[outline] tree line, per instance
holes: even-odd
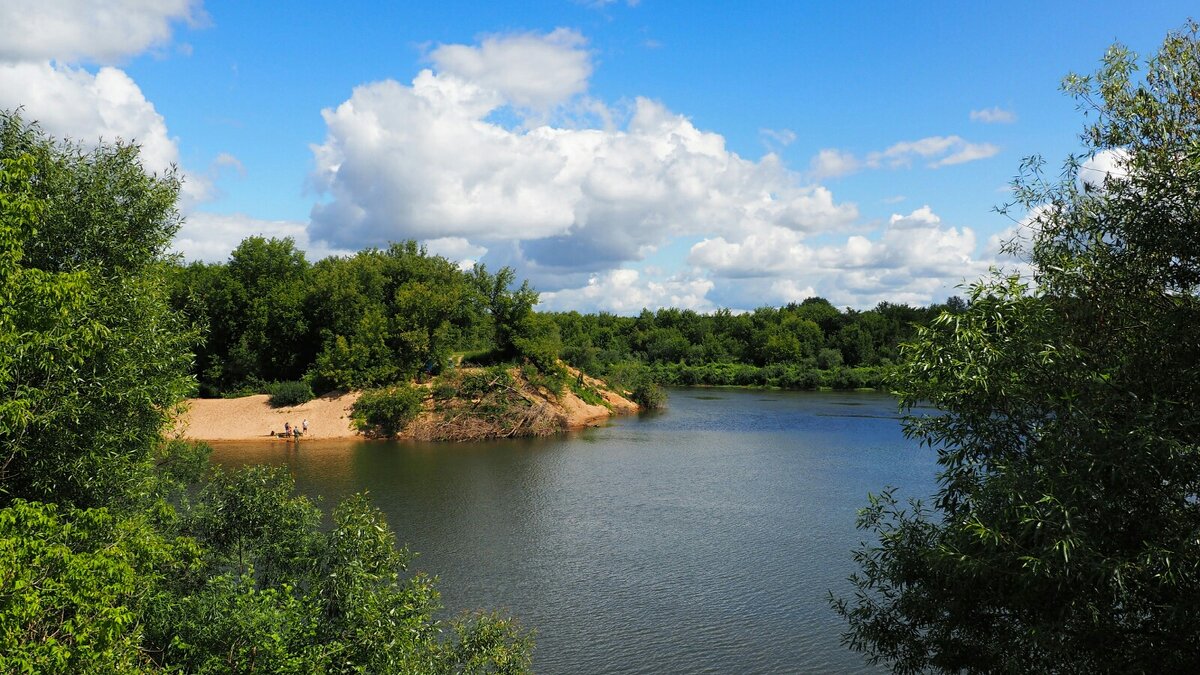
[[[725,308],[708,314],[674,308],[642,311],[637,317],[571,312],[549,313],[559,330],[562,359],[588,373],[622,380],[641,372],[663,385],[686,386],[700,385],[769,386],[794,389],[878,387],[897,360],[900,345],[915,336],[916,330],[943,312],[960,313],[966,304],[956,296],[944,303],[921,307],[882,302],[869,311],[840,310],[824,298],[815,297],[780,307],[763,307],[737,315]]]
[[[268,390],[273,382],[304,380],[314,392],[375,387],[438,373],[453,363],[531,362],[546,373],[556,369],[558,358],[590,375],[609,378],[631,390],[646,378],[658,384],[770,386],[796,389],[878,387],[897,358],[900,344],[942,312],[961,312],[966,304],[956,296],[945,303],[919,308],[884,302],[869,311],[840,310],[822,298],[735,314],[725,309],[706,314],[672,308],[641,312],[638,316],[535,311],[538,295],[526,283],[516,288],[514,271],[505,267],[493,274],[480,264],[466,271],[410,241],[310,263],[290,239],[245,238],[225,262],[172,266],[169,291],[172,306],[196,326],[195,373],[203,397]]]
[[[428,255],[414,240],[310,263],[291,239],[252,237],[243,240],[226,262],[173,265],[169,274],[170,304],[196,327],[194,371],[202,397],[259,391],[272,382],[303,380],[317,392],[376,387],[439,373],[456,355],[483,364],[527,361],[549,371],[557,367],[558,341],[553,323],[533,310],[539,296],[526,283],[514,287],[514,273],[508,267],[491,274],[482,264],[464,271],[442,257]]]

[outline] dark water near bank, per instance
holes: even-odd
[[[538,631],[534,663],[538,673],[809,673],[866,671],[861,658],[839,646],[841,624],[826,603],[827,591],[844,592],[853,566],[849,553],[862,537],[854,528],[855,513],[870,492],[895,484],[904,496],[925,496],[933,490],[933,454],[902,437],[893,399],[877,394],[690,389],[673,391],[666,413],[619,419],[608,426],[558,438],[465,444],[334,443],[220,445],[213,458],[225,464],[287,463],[302,491],[331,501],[368,489],[403,541],[420,553],[414,566],[440,576],[444,602],[451,613],[474,608],[502,609]]]

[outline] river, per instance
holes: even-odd
[[[853,522],[868,493],[893,484],[902,496],[926,496],[934,490],[934,454],[902,436],[894,399],[882,394],[677,388],[664,412],[616,419],[608,425],[561,437],[464,444],[357,442],[282,444],[222,444],[214,450],[213,460],[229,466],[251,463],[288,464],[301,491],[329,503],[367,489],[403,541],[420,553],[413,566],[437,575],[448,615],[475,608],[500,609],[536,630],[535,671],[548,674],[873,672],[860,657],[839,645],[842,623],[828,606],[827,591],[847,593],[852,549],[862,539]]]

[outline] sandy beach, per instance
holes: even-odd
[[[297,426],[307,419],[309,426],[305,439],[346,439],[363,438],[352,426],[349,411],[361,392],[351,392],[333,396],[323,396],[300,405],[275,408],[270,406],[268,395],[262,394],[230,399],[189,399],[175,426],[175,433],[186,439],[208,441],[223,441],[274,440],[273,433],[283,432],[285,422]],[[589,384],[597,387],[610,406],[588,404],[568,389],[556,398],[543,396],[537,399],[551,406],[549,413],[559,418],[562,429],[578,429],[603,423],[613,415],[635,413],[638,409],[636,404],[607,389],[603,382],[586,376]],[[428,439],[436,437],[439,419],[431,413],[426,413],[401,434],[400,438]]]
[[[208,441],[270,439],[272,432],[283,432],[286,421],[299,426],[306,418],[310,426],[305,437],[311,439],[342,439],[359,437],[350,420],[350,408],[357,399],[359,391],[345,394],[320,397],[300,405],[274,408],[268,403],[269,396],[264,394],[231,399],[188,399],[186,410],[177,421],[176,430],[183,438]]]

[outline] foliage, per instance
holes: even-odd
[[[882,387],[882,376],[896,359],[898,346],[942,311],[960,312],[966,305],[960,298],[952,298],[944,304],[918,308],[884,302],[869,311],[840,311],[820,297],[778,308],[763,307],[737,316],[725,309],[708,314],[670,308],[626,318],[607,314],[585,315],[573,312],[549,314],[559,326],[562,359],[591,375],[614,381],[635,364],[647,366],[657,384],[671,386],[719,385],[724,386],[765,386],[792,389]]]
[[[352,407],[352,419],[358,429],[369,435],[382,436],[393,436],[397,434],[421,413],[425,395],[424,391],[407,384],[398,384],[387,388],[367,390],[363,392]]]
[[[630,394],[630,398],[644,410],[655,410],[664,406],[667,398],[665,392],[655,383],[649,380],[644,380],[637,384]]]
[[[856,595],[833,604],[848,623],[847,644],[898,671],[1186,672],[1200,659],[1200,623],[1194,608],[1200,599],[1200,450],[1200,333],[1200,246],[1195,227],[1200,217],[1200,43],[1193,23],[1184,32],[1170,34],[1139,80],[1134,56],[1119,45],[1110,49],[1094,77],[1068,76],[1065,86],[1094,120],[1084,131],[1085,152],[1069,161],[1061,182],[1045,181],[1039,160],[1028,161],[1016,183],[1017,205],[1029,213],[1034,285],[1000,275],[975,286],[964,312],[940,316],[908,347],[895,381],[905,407],[928,401],[939,412],[909,418],[906,431],[939,452],[940,486],[932,506],[899,504],[890,491],[873,498],[859,525],[878,539],[857,551]],[[1101,151],[1111,153],[1118,167],[1104,178],[1084,170],[1083,162]]]
[[[140,519],[119,520],[105,509],[80,509],[16,500],[0,511],[0,671],[50,673],[140,673],[144,664],[136,609],[146,590],[143,582],[155,576],[154,565],[170,548]]]
[[[586,403],[593,405],[601,405],[612,408],[611,406],[595,387],[586,382],[581,373],[578,377],[572,378],[568,378],[569,386],[573,393]]]
[[[301,381],[284,381],[272,383],[267,386],[267,392],[270,396],[269,402],[272,407],[296,406],[307,402],[314,398],[314,394],[308,383]]]
[[[183,322],[163,291],[166,246],[175,227],[175,178],[144,174],[134,146],[102,144],[93,151],[53,142],[13,114],[0,115],[0,464],[0,671],[60,673],[231,672],[524,672],[529,664],[530,638],[510,621],[483,614],[445,625],[433,617],[439,607],[432,579],[407,572],[408,555],[366,498],[351,499],[334,509],[334,529],[322,529],[320,511],[296,493],[286,470],[251,469],[231,474],[209,472],[206,448],[161,438],[176,403],[190,390],[188,345],[200,345],[191,326],[218,325],[217,314],[195,314]],[[216,298],[237,300],[241,291],[269,298],[280,281],[304,275],[304,260],[277,243],[257,242],[246,246],[228,280],[206,268],[191,268]],[[214,370],[212,382],[253,382],[296,365],[264,352],[290,343],[286,327],[280,342],[266,340],[276,309],[230,304],[250,311],[236,334],[218,336],[235,370]],[[175,296],[191,312],[198,292]]]
[[[539,367],[532,363],[528,363],[521,367],[521,374],[534,389],[546,391],[552,397],[557,398],[561,396],[566,386],[567,376],[566,370],[556,363],[552,369],[547,370]]]
[[[161,254],[178,224],[173,201],[179,185],[173,176],[151,177],[142,172],[135,146],[102,144],[88,153],[72,145],[58,145],[14,114],[0,116],[0,354],[0,507],[16,497],[73,502],[80,506],[97,505],[135,493],[151,447],[169,418],[171,406],[189,390],[187,345],[195,336],[165,304],[161,286]]]
[[[467,273],[442,257],[431,256],[413,241],[390,245],[387,249],[368,249],[346,258],[331,257],[310,265],[289,239],[244,239],[225,264],[195,264],[173,268],[170,293],[173,305],[195,323],[207,327],[206,341],[195,343],[197,379],[206,395],[235,391],[260,381],[305,379],[317,392],[375,387],[438,374],[449,362],[453,350],[477,350],[493,362],[531,362],[548,373],[555,368],[559,344],[555,322],[531,311],[538,297],[526,284],[513,290],[513,271],[505,267],[492,276],[482,265]]]

